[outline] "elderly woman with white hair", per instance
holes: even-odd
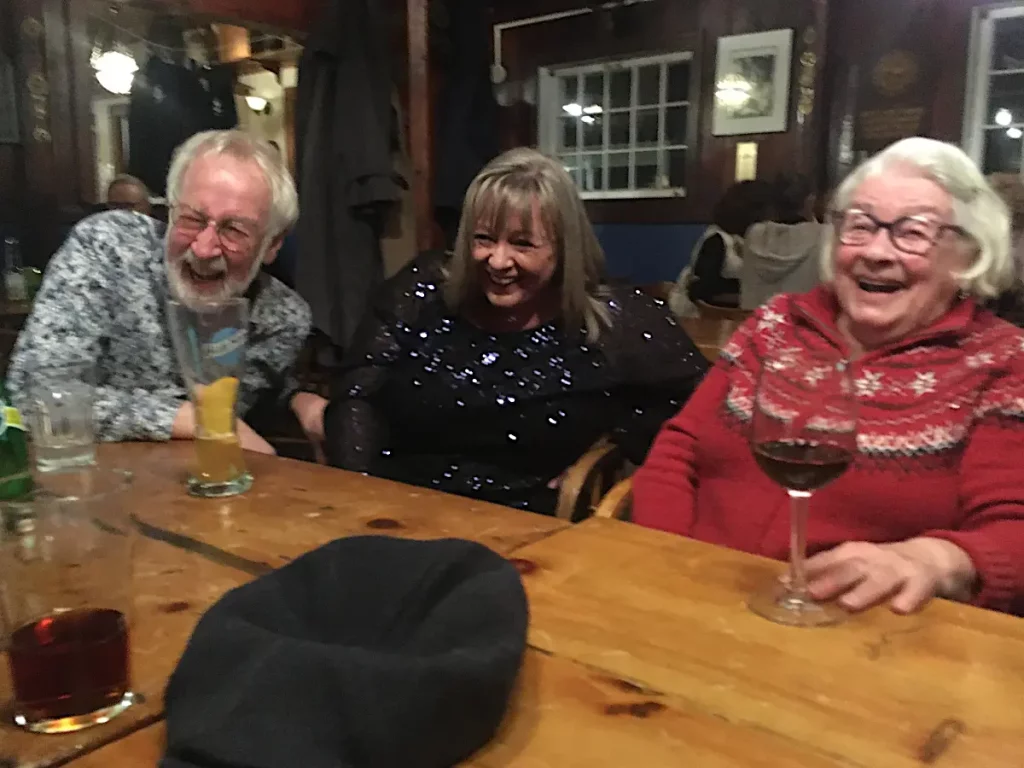
[[[453,255],[426,253],[385,285],[348,356],[325,416],[327,457],[337,466],[541,513],[554,512],[559,476],[597,440],[605,435],[618,443],[631,460],[640,463],[659,428],[685,401],[707,369],[703,358],[664,305],[636,291],[605,285],[602,253],[572,179],[559,163],[531,149],[516,149],[492,161],[469,186]]]
[[[887,600],[896,612],[913,612],[935,596],[966,600],[994,609],[1012,610],[1024,591],[1024,483],[1019,461],[1024,451],[1024,334],[981,306],[1012,281],[1008,210],[966,155],[954,146],[918,137],[896,143],[858,168],[838,189],[833,205],[831,232],[823,249],[824,283],[807,294],[776,296],[735,333],[717,364],[683,410],[666,425],[634,479],[633,519],[640,524],[779,559],[786,558],[789,537],[786,493],[756,466],[748,444],[753,395],[762,362],[784,348],[838,351],[851,365],[859,408],[858,455],[845,475],[816,493],[807,531],[811,593],[855,611]]]

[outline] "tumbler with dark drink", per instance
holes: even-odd
[[[17,524],[4,526],[0,547],[0,595],[8,659],[14,695],[14,720],[18,725],[39,733],[70,732],[110,720],[132,704],[129,631],[132,599],[132,532],[128,518],[127,498],[131,477],[127,472],[90,467],[72,471],[42,475],[39,486],[28,498],[0,503],[0,513]]]
[[[117,706],[130,691],[127,619],[119,610],[87,608],[67,611],[43,618],[20,627],[12,633],[8,649],[13,687],[19,706],[19,716],[27,722],[59,721]]]
[[[805,568],[808,505],[813,492],[840,477],[853,460],[856,452],[856,402],[846,362],[838,357],[788,350],[785,355],[765,361],[759,378],[752,419],[751,446],[754,459],[769,478],[787,490],[791,506],[790,566],[788,576],[751,597],[750,606],[753,611],[776,622],[798,626],[815,626],[839,622],[845,615],[837,606],[815,602],[808,590]]]

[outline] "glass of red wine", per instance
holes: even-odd
[[[807,516],[813,492],[838,478],[847,469],[856,453],[856,401],[847,362],[839,356],[818,355],[799,350],[786,350],[763,364],[756,391],[751,430],[751,448],[756,462],[769,478],[787,490],[791,507],[790,559],[788,574],[752,596],[748,604],[754,612],[775,622],[793,626],[820,626],[837,623],[845,617],[845,612],[835,604],[818,602],[809,593],[805,569]]]

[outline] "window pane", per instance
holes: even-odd
[[[563,105],[576,102],[578,97],[577,86],[578,77],[574,75],[559,77],[560,92],[560,105]]]
[[[608,188],[611,190],[624,190],[629,188],[629,158],[630,156],[628,152],[619,152],[608,154]]]
[[[650,65],[639,68],[638,105],[657,105],[660,101],[660,77],[661,65]]]
[[[630,112],[622,112],[609,114],[609,131],[610,129],[609,144],[610,148],[628,148],[630,143]]]
[[[647,189],[657,187],[659,172],[658,155],[657,151],[636,152],[636,185],[638,189]]]
[[[580,172],[577,163],[577,157],[574,155],[563,155],[558,158],[563,164],[566,170],[573,179],[575,183],[580,184]]]
[[[995,26],[993,45],[992,69],[996,70],[1017,69],[1024,69],[1024,16],[999,20]]]
[[[686,184],[686,150],[670,150],[668,153],[668,178],[669,186],[673,188],[685,188]]]
[[[986,119],[987,124],[996,123],[996,115],[1002,110],[1008,110],[1012,116],[1012,123],[1024,123],[1024,73],[1018,74],[996,75],[991,77],[990,82],[989,108]]]
[[[670,102],[688,101],[690,70],[689,62],[684,61],[672,64],[668,66],[667,100]]]
[[[590,149],[600,149],[603,145],[603,118],[599,115],[585,115],[581,118],[583,133],[583,147]]]
[[[581,189],[588,191],[599,191],[603,190],[603,157],[598,153],[597,155],[584,155],[582,166],[582,180]]]
[[[680,106],[666,109],[666,132],[665,143],[671,145],[685,145],[687,142],[687,107]]]
[[[610,109],[630,107],[630,95],[632,84],[632,71],[629,69],[620,69],[610,74]]]
[[[658,143],[658,127],[659,109],[649,109],[637,111],[637,146],[656,146]]]
[[[560,144],[560,148],[565,149],[574,149],[577,145],[577,119],[570,117],[564,117],[559,119],[560,129],[559,128]]]
[[[593,105],[604,106],[604,75],[600,72],[585,75],[583,79],[583,91],[581,105],[585,107]]]
[[[995,172],[1020,172],[1021,168],[1022,138],[1016,131],[1012,132],[1015,138],[1008,134],[1006,128],[986,130],[983,172],[987,174]]]

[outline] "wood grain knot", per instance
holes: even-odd
[[[509,558],[509,561],[521,575],[529,575],[535,572],[538,568],[537,564],[530,560],[522,558]]]
[[[940,722],[930,734],[921,748],[918,756],[920,761],[925,764],[935,764],[948,750],[957,737],[966,731],[966,725],[959,719],[949,718]]]
[[[159,611],[170,614],[183,612],[189,609],[191,606],[190,602],[186,601],[175,601],[167,603],[160,606]]]
[[[404,528],[403,524],[396,520],[388,518],[377,518],[369,520],[366,524],[366,527],[375,530],[392,530]]]
[[[628,715],[640,719],[645,719],[651,715],[666,709],[665,705],[654,701],[644,701],[630,704],[620,703],[607,705],[604,710],[607,715],[613,716]]]

